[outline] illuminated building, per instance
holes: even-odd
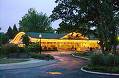
[[[35,43],[36,42],[40,42],[39,34],[40,34],[42,35],[41,44],[43,50],[51,50],[55,49],[60,50],[70,50],[83,51],[91,49],[97,49],[101,47],[98,45],[98,42],[100,41],[96,40],[89,40],[86,36],[85,38],[82,34],[73,32],[68,34],[59,34],[43,33],[32,33],[28,32],[30,33],[26,33],[30,38],[30,41]],[[19,45],[22,44],[22,37],[25,33],[23,32],[19,32],[15,37],[10,43],[19,44]]]

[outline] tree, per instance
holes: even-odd
[[[50,26],[51,22],[48,16],[47,15],[42,13],[43,12],[39,13],[35,10],[36,9],[31,8],[29,9],[27,14],[24,14],[26,15],[21,18],[23,19],[19,21],[20,29],[20,31],[29,32],[54,32],[52,27]]]
[[[1,33],[0,34],[0,47],[3,43],[4,44],[8,42],[8,38],[5,34]]]
[[[6,34],[10,40],[11,39],[13,38],[13,32],[11,27],[9,25],[9,27]]]
[[[28,35],[23,35],[22,39],[23,37],[22,41],[24,45],[25,44],[27,46],[28,46],[30,42],[30,37],[29,39]]]
[[[13,32],[13,37],[15,37],[18,32],[18,30],[16,26],[16,24],[14,24],[12,32]]]
[[[84,24],[85,20],[81,18],[84,18],[80,15],[84,13],[83,12],[79,12],[80,10],[78,6],[74,5],[70,2],[72,0],[56,0],[56,3],[58,3],[58,7],[57,5],[52,12],[52,15],[50,16],[52,21],[59,20],[57,19],[62,19],[62,21],[59,26],[61,27],[57,30],[59,31],[63,32],[61,31],[66,32],[79,31],[79,29],[85,28],[84,27],[85,22]],[[80,24],[80,28],[79,26]]]
[[[89,32],[93,33],[100,41],[100,45],[102,48],[103,53],[106,49],[104,48],[111,48],[115,53],[116,45],[117,29],[119,25],[118,20],[119,22],[119,0],[56,0],[56,4],[57,3],[59,4],[55,7],[51,16],[53,22],[54,21],[60,19],[62,19],[62,22],[60,24],[60,29],[64,31],[69,31],[67,30],[73,29],[71,30],[77,31],[83,29],[83,31],[78,31],[83,34],[87,34]],[[91,30],[94,26],[95,29]],[[64,30],[63,29],[64,27]]]

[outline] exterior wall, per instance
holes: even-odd
[[[95,49],[101,48],[100,47],[98,44],[99,41],[97,40],[70,40],[56,39],[41,39],[41,43],[42,48],[45,49],[52,49],[52,50],[57,48],[59,50],[75,50],[79,51],[90,50],[90,48]],[[40,43],[39,40],[40,42],[40,39],[31,38],[31,42],[37,42],[35,41],[39,42],[39,44],[40,44]]]

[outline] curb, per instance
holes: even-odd
[[[24,66],[20,67],[8,68],[6,68],[0,69],[0,71],[9,70],[11,70],[22,69],[33,68],[38,67],[51,65],[59,61],[57,60],[56,60],[53,62],[40,65],[36,65],[39,63],[31,63],[33,64],[37,64],[33,66],[25,66],[23,67]],[[28,64],[23,64],[26,65],[30,65]]]
[[[84,67],[81,67],[81,71],[92,74],[105,75],[118,76],[119,76],[119,74],[112,73],[108,73],[96,72],[85,70]]]
[[[91,60],[89,58],[81,57],[82,56],[77,56],[73,54],[70,54],[74,57],[79,58],[87,60]]]

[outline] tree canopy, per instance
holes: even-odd
[[[16,24],[14,24],[12,32],[13,32],[13,37],[15,37],[18,32],[18,30],[16,26]]]
[[[11,27],[9,25],[9,27],[7,31],[6,34],[10,40],[11,39],[13,38],[13,31]]]
[[[7,36],[5,34],[1,33],[0,34],[0,46],[3,44],[7,43],[9,40]]]
[[[35,10],[36,9],[31,8],[27,11],[29,12],[22,17],[22,20],[19,21],[20,29],[20,31],[29,32],[54,32],[52,27],[49,25],[51,25],[51,21],[49,17],[45,14],[41,13],[43,12],[39,13]]]
[[[89,32],[93,33],[100,41],[100,46],[101,44],[102,49],[104,49],[104,47],[112,48],[113,45],[113,49],[117,44],[116,45],[117,35],[117,29],[119,25],[119,0],[56,0],[55,2],[58,4],[54,9],[52,12],[52,15],[50,17],[52,18],[52,22],[53,21],[60,19],[63,21],[60,24],[60,28],[57,30],[63,32],[73,31],[77,31],[83,34],[89,34]],[[112,46],[107,46],[107,45],[111,45]]]
[[[6,34],[10,40],[11,39],[14,38],[18,32],[18,30],[16,26],[16,24],[14,24],[13,26],[13,30],[9,25],[9,27],[6,33]]]
[[[77,29],[77,31],[81,28],[85,26],[85,29],[95,26],[97,20],[95,19],[98,19],[99,15],[101,15],[101,11],[103,15],[106,15],[103,13],[105,10],[105,13],[110,14],[110,12],[107,12],[112,10],[111,7],[107,7],[109,6],[108,4],[112,5],[113,11],[116,13],[118,11],[119,7],[119,1],[117,0],[56,0],[55,2],[58,4],[54,9],[52,12],[52,15],[50,17],[52,18],[52,22],[53,21],[60,19],[63,21],[60,23],[60,27],[59,30],[61,27],[61,31],[63,28],[66,32],[67,30],[67,26],[66,28],[67,25],[69,29],[68,30],[70,30],[70,28],[76,31]],[[89,25],[86,25],[87,24]],[[72,26],[74,27],[71,27]]]

